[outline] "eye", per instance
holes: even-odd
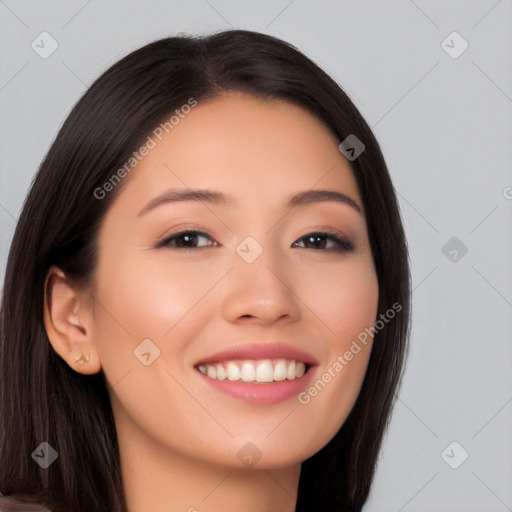
[[[293,246],[297,247],[297,243],[304,241],[304,247],[309,248],[338,252],[342,252],[346,251],[351,252],[355,251],[352,243],[346,239],[334,233],[323,231],[316,232],[310,233],[301,238],[296,242],[294,242]]]
[[[167,247],[181,249],[191,249],[204,247],[210,245],[215,245],[216,243],[211,236],[204,232],[192,230],[180,231],[182,232],[175,233],[168,237],[157,243],[156,248]],[[200,244],[200,239],[204,240],[208,240],[215,243],[212,244]]]
[[[323,231],[309,233],[292,244],[293,247],[303,247],[307,249],[323,250],[336,252],[353,251],[355,247],[347,239],[334,233]],[[180,249],[193,249],[219,245],[211,236],[204,232],[195,230],[184,230],[173,234],[157,243],[156,248],[162,247]],[[199,242],[203,239],[203,243]]]

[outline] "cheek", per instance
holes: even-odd
[[[374,325],[378,306],[378,282],[372,261],[364,258],[353,259],[314,271],[310,271],[295,279],[297,285],[294,291],[297,295],[314,314],[325,328],[325,338],[332,348],[342,350],[346,344],[350,345],[350,340],[355,337],[366,328]]]
[[[303,300],[319,318],[324,326],[327,356],[320,366],[315,369],[315,375],[309,387],[297,397],[301,414],[308,418],[310,428],[304,433],[321,433],[319,437],[312,437],[308,442],[327,444],[337,432],[348,416],[357,398],[364,378],[372,347],[372,337],[369,328],[374,326],[378,307],[378,283],[372,262],[359,262],[353,265],[341,266],[329,273],[310,274],[301,280]]]
[[[176,444],[185,446],[190,440],[176,418],[202,417],[205,411],[182,389],[183,376],[191,372],[190,362],[187,358],[187,345],[199,335],[211,312],[212,304],[203,298],[225,272],[221,266],[214,268],[198,265],[170,265],[168,261],[158,260],[128,257],[110,262],[104,260],[103,268],[98,268],[98,281],[101,285],[97,292],[101,307],[96,308],[95,325],[99,355],[106,379],[113,388],[110,396],[119,419],[127,415],[153,437],[164,441],[172,438]]]
[[[163,252],[157,259],[154,255],[143,257],[127,257],[104,260],[102,266],[97,269],[97,279],[100,285],[97,291],[97,304],[95,322],[96,338],[101,359],[106,375],[109,368],[116,374],[131,368],[137,362],[134,352],[143,340],[150,339],[160,351],[161,358],[159,362],[174,356],[174,366],[179,365],[181,361],[178,355],[184,348],[188,339],[193,338],[196,332],[200,330],[199,316],[206,314],[204,297],[208,292],[229,268],[218,264],[212,271],[212,266],[200,265],[171,265]]]
[[[99,274],[99,280],[102,284],[99,294],[103,298],[105,309],[125,325],[128,331],[154,337],[160,338],[194,306],[204,293],[209,281],[215,282],[215,277],[210,270],[209,274],[189,265],[192,272],[188,272],[186,266],[172,265],[167,262],[143,257],[119,259],[114,265],[104,267],[103,275]]]

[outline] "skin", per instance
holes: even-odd
[[[52,267],[48,279],[48,298],[45,304],[45,326],[54,350],[75,370],[88,375],[102,370],[107,378],[119,439],[124,485],[130,512],[199,511],[294,511],[301,463],[328,443],[346,419],[360,391],[371,349],[371,341],[305,406],[295,396],[274,405],[254,405],[221,393],[208,385],[193,367],[203,358],[233,345],[281,340],[311,353],[319,361],[312,383],[349,349],[357,335],[376,321],[378,287],[360,195],[350,165],[338,149],[339,141],[309,112],[283,101],[263,100],[233,92],[196,106],[133,170],[104,219],[98,236],[99,258],[93,281],[86,289],[73,285],[60,270]],[[232,195],[236,203],[227,205],[190,201],[164,204],[138,216],[147,203],[167,189],[212,188]],[[331,189],[347,195],[361,207],[361,214],[347,204],[333,201],[317,202],[290,208],[285,205],[290,195],[312,189]],[[212,239],[198,236],[196,249],[154,246],[162,239],[185,228],[206,231]],[[307,245],[304,236],[324,229],[342,234],[355,246],[353,251],[334,250],[335,241]],[[235,248],[250,234],[264,250],[250,265],[240,257]],[[137,346],[148,337],[161,353],[148,367],[133,355]],[[236,453],[250,441],[263,455],[253,467],[246,467]],[[74,360],[82,354],[90,359],[82,365]]]

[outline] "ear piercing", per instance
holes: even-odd
[[[88,358],[84,358],[84,357],[82,354],[81,356],[75,359],[75,362],[82,366],[89,361],[89,356],[86,357]]]

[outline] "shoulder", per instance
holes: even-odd
[[[15,498],[11,496],[6,496],[0,495],[0,512],[51,512],[50,508],[40,502],[36,501],[30,501],[26,499]]]

